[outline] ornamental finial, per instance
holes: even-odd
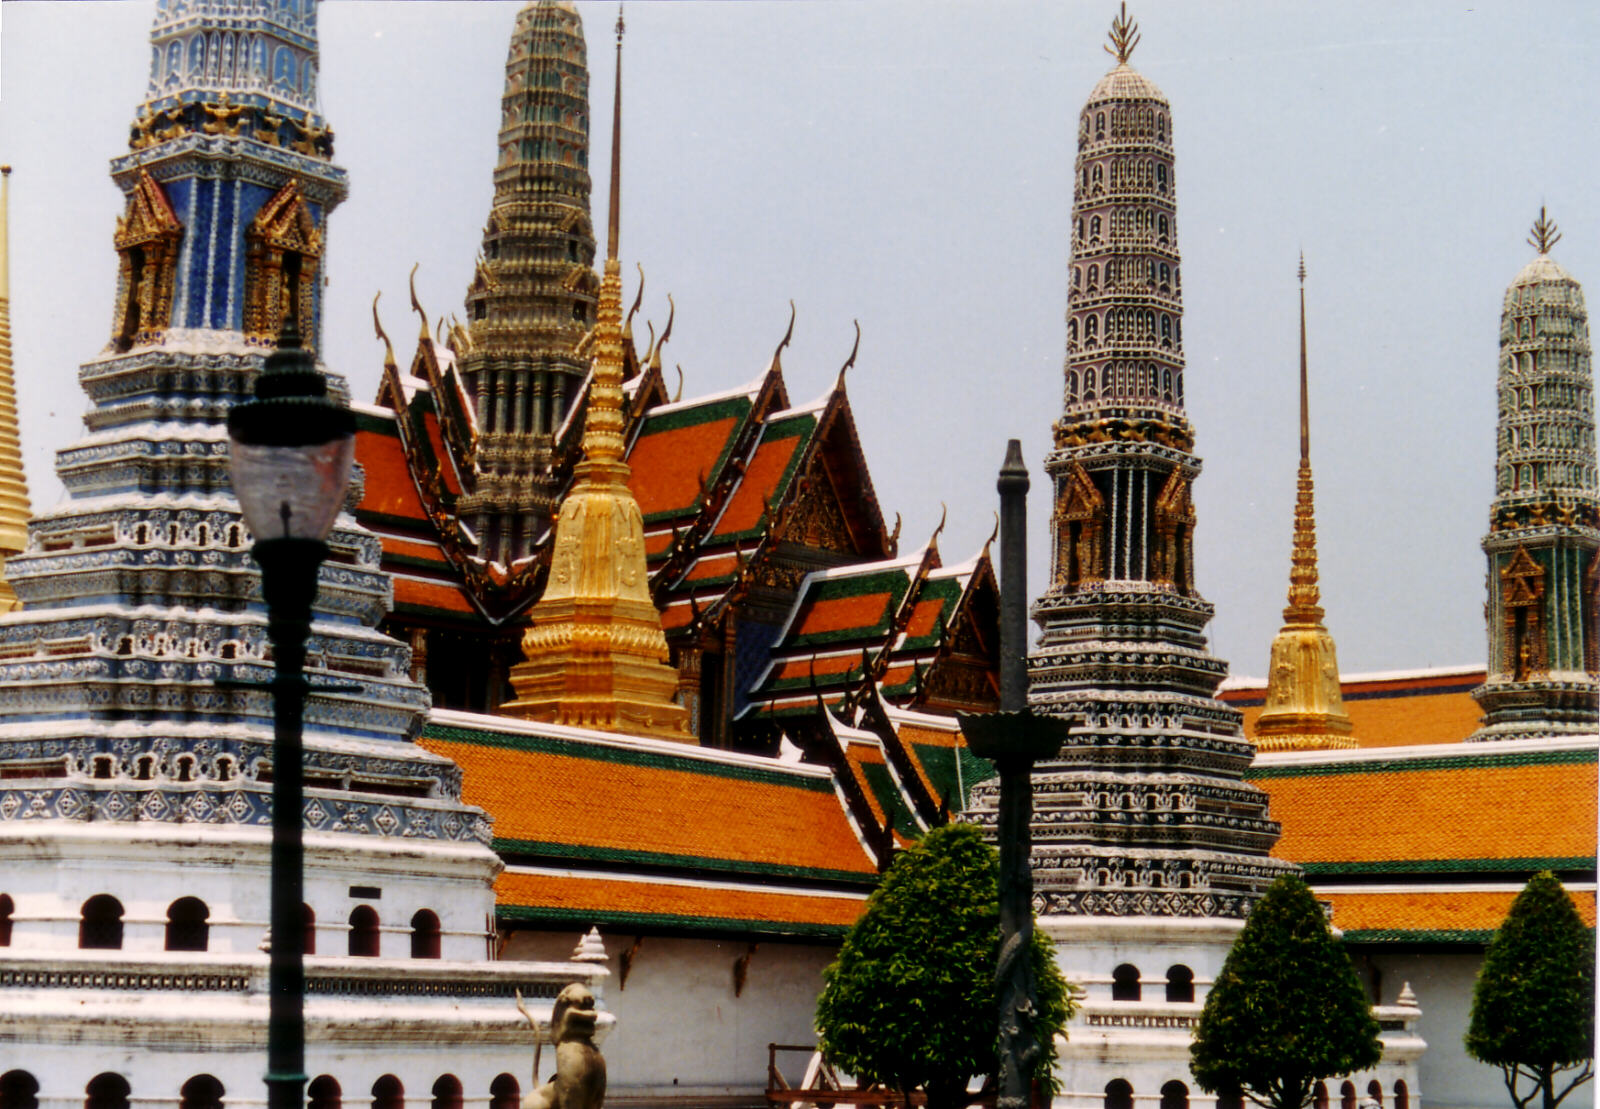
[[[1113,20],[1110,33],[1111,46],[1103,46],[1106,52],[1115,56],[1119,64],[1126,64],[1141,38],[1137,24],[1127,16],[1125,0],[1120,6],[1120,15]]]
[[[1547,218],[1545,206],[1541,205],[1539,216],[1532,228],[1532,236],[1527,240],[1528,244],[1535,247],[1541,255],[1548,254],[1549,250],[1562,237],[1555,223]]]

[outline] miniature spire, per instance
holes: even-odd
[[[15,393],[9,311],[9,181],[11,166],[0,166],[0,572],[5,559],[24,550],[27,543],[27,525],[31,515],[20,447],[20,434]],[[17,599],[9,584],[0,576],[0,612],[17,607]]]
[[[574,469],[574,483],[560,506],[545,592],[532,612],[532,625],[522,640],[525,661],[513,667],[510,678],[517,695],[501,711],[539,721],[688,741],[687,711],[674,700],[678,683],[649,586],[641,511],[628,485],[630,470],[623,458],[623,359],[621,267],[617,251],[620,217],[620,122],[622,17],[619,12],[617,76],[613,122],[608,249],[595,323],[591,377],[582,443],[585,457]]]
[[[1121,3],[1119,16],[1114,18],[1109,35],[1112,44],[1102,48],[1115,57],[1119,65],[1126,65],[1141,37],[1136,23],[1127,16],[1125,0]]]
[[[1298,268],[1300,312],[1299,410],[1300,414],[1300,446],[1290,583],[1283,627],[1273,642],[1266,705],[1255,727],[1255,742],[1262,750],[1297,750],[1353,747],[1352,724],[1343,708],[1334,641],[1323,624],[1318,578],[1312,470],[1309,455],[1309,409],[1305,284],[1306,270],[1302,252]]]
[[[1548,254],[1550,249],[1562,237],[1555,223],[1547,218],[1545,206],[1541,205],[1539,216],[1532,228],[1532,235],[1527,241],[1529,245],[1534,246],[1541,256]]]

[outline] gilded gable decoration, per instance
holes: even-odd
[[[1545,645],[1543,603],[1547,570],[1522,546],[1518,546],[1511,559],[1501,571],[1505,655],[1501,666],[1518,680],[1524,680],[1546,672],[1548,666]]]
[[[1064,491],[1058,498],[1059,507],[1056,512],[1057,582],[1071,591],[1084,584],[1104,580],[1106,563],[1104,545],[1106,526],[1106,507],[1104,498],[1083,465],[1073,464],[1065,476]]]
[[[1152,552],[1152,579],[1155,583],[1172,585],[1179,593],[1190,593],[1193,587],[1193,530],[1197,521],[1191,494],[1191,481],[1182,471],[1174,469],[1169,476],[1155,502],[1156,543]]]
[[[297,182],[288,182],[259,210],[245,232],[246,255],[244,329],[250,342],[272,343],[286,320],[292,318],[301,329],[314,317],[316,287],[324,241]],[[317,336],[307,333],[304,339],[308,347],[314,346]]]
[[[158,342],[171,323],[174,287],[183,230],[162,187],[142,169],[128,197],[125,214],[118,219],[113,242],[119,255],[119,275],[112,339],[117,350],[126,350],[136,345]]]

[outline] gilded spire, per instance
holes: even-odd
[[[1312,469],[1310,464],[1307,336],[1304,282],[1307,273],[1302,252],[1298,268],[1300,310],[1299,410],[1300,420],[1300,450],[1288,603],[1284,610],[1284,625],[1273,642],[1265,709],[1256,724],[1255,744],[1262,750],[1295,750],[1354,747],[1351,722],[1343,707],[1334,641],[1323,624],[1318,578]]]
[[[1120,6],[1120,14],[1113,21],[1109,35],[1111,44],[1102,48],[1115,57],[1119,65],[1126,65],[1141,37],[1137,24],[1127,15],[1125,0]]]
[[[686,710],[674,701],[678,680],[649,588],[641,511],[628,485],[630,469],[623,459],[623,367],[621,271],[617,250],[620,215],[620,117],[622,20],[619,12],[616,98],[613,123],[608,249],[594,332],[592,368],[583,436],[584,460],[575,467],[573,485],[560,507],[547,583],[522,642],[525,659],[509,675],[518,696],[501,711],[534,720],[688,741]]]
[[[1562,237],[1555,223],[1547,218],[1545,206],[1541,205],[1539,216],[1532,228],[1532,233],[1527,242],[1538,250],[1540,255],[1547,255],[1550,249]]]
[[[27,525],[31,515],[20,447],[20,434],[15,390],[9,310],[9,182],[11,166],[0,166],[0,573],[5,559],[24,550],[27,543]],[[0,612],[17,607],[17,599],[9,584],[0,576]]]

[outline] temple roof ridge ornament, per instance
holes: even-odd
[[[1539,215],[1532,227],[1532,232],[1527,241],[1530,246],[1534,246],[1541,256],[1548,255],[1549,251],[1562,237],[1557,225],[1547,217],[1546,207],[1541,205]]]
[[[1110,45],[1104,45],[1103,49],[1117,59],[1118,65],[1126,65],[1141,38],[1137,23],[1127,15],[1125,0],[1120,6],[1119,15],[1113,20],[1109,34]]]
[[[1261,750],[1310,750],[1354,747],[1353,726],[1343,706],[1334,640],[1323,624],[1315,531],[1313,479],[1309,453],[1308,361],[1305,298],[1306,267],[1302,250],[1297,269],[1300,305],[1299,395],[1299,462],[1288,602],[1283,613],[1284,623],[1272,646],[1264,711],[1257,720],[1255,742]]]

